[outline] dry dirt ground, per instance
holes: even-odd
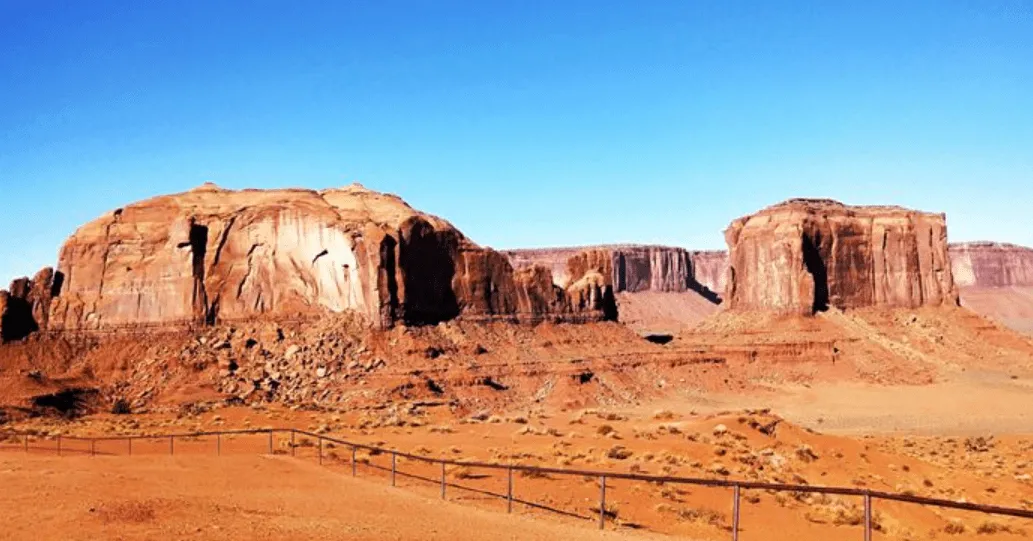
[[[330,472],[308,462],[268,456],[106,457],[53,457],[0,452],[0,505],[5,539],[13,541],[51,539],[90,540],[157,540],[180,539],[238,540],[484,540],[511,539],[549,541],[557,539],[585,540],[652,539],[656,536],[596,531],[586,524],[564,524],[554,520],[512,516],[439,500],[402,488],[393,489],[380,482]]]
[[[991,288],[970,286],[961,288],[961,299],[963,305],[979,313],[990,317],[1019,332],[1033,335],[1033,287],[1014,286],[1010,287]]]
[[[223,408],[174,416],[160,414],[127,416],[97,415],[69,423],[40,420],[24,423],[23,427],[50,434],[147,434],[240,427],[294,427],[426,456],[595,470],[816,485],[847,486],[1033,509],[1030,456],[1033,451],[1033,434],[983,434],[979,436],[922,436],[881,433],[861,437],[824,434],[800,427],[767,411],[745,411],[714,414],[681,410],[589,409],[552,413],[536,411],[458,420],[445,411],[424,410],[357,414],[312,412],[267,406]],[[255,459],[269,450],[267,435],[223,437],[220,459],[212,459],[217,444],[212,437],[176,442],[172,459],[167,440],[137,441],[129,458],[125,441],[106,442],[97,446],[98,458],[83,457],[88,446],[64,440],[67,463],[52,457],[54,441],[34,440],[27,460],[18,439],[3,443],[6,475],[22,470],[22,489],[4,495],[33,490],[39,470],[51,472],[41,496],[58,509],[73,509],[83,501],[73,484],[105,486],[93,505],[157,506],[162,489],[142,487],[169,478],[188,501],[192,490],[223,508],[215,523],[258,520],[273,527],[316,519],[326,506],[345,508],[351,500],[322,488],[350,474],[350,449],[327,443],[323,450],[326,481],[282,473],[292,459],[305,463],[304,476],[318,476],[318,447],[314,439],[299,437],[293,450],[288,436],[276,435],[272,448],[281,460]],[[688,539],[728,539],[732,495],[728,489],[610,480],[607,492],[608,527],[627,535],[648,532]],[[860,536],[860,499],[744,490],[741,540],[814,541]],[[894,503],[876,502],[877,539],[1025,539],[1033,529],[1031,522]],[[590,530],[598,510],[598,480],[574,475],[518,476],[513,480],[518,514],[541,521],[543,529],[560,524]],[[485,493],[505,494],[507,481],[504,472],[463,466],[447,468],[449,502],[466,506],[476,518],[484,512],[505,522],[505,500]],[[399,478],[399,484],[436,510],[440,469],[435,465],[399,460],[399,471],[425,479]],[[359,476],[381,487],[388,484],[389,455],[357,452]],[[158,513],[149,527],[178,532],[197,527],[189,511]],[[16,522],[40,513],[37,508],[3,506]],[[241,538],[290,538],[290,531],[271,529]],[[312,506],[296,487],[311,485],[321,504]],[[110,475],[120,467],[142,468],[150,475]],[[388,521],[384,528],[400,527],[394,538],[407,539],[408,526]],[[384,503],[381,508],[409,517],[402,503]],[[135,536],[133,518],[113,518]],[[116,494],[133,494],[129,503],[123,502]],[[520,502],[529,502],[550,510],[530,508]]]
[[[208,329],[197,335],[28,342],[0,347],[0,397],[16,404],[6,426],[47,435],[147,434],[233,428],[293,427],[428,456],[585,469],[862,488],[1033,509],[1033,341],[964,309],[832,312],[811,319],[717,313],[666,345],[651,344],[622,325],[541,325],[534,327],[457,323],[360,335],[332,320],[294,327],[265,324]],[[65,481],[111,487],[96,509],[132,494],[133,506],[165,501],[142,487],[146,476],[109,476],[108,465],[156,459],[152,478],[219,480],[213,469],[245,467],[238,486],[287,481],[277,468],[303,468],[285,459],[255,459],[270,450],[263,436],[224,439],[222,461],[212,458],[217,443],[210,438],[175,443],[175,461],[169,458],[167,441],[138,442],[129,456],[124,441],[103,444],[94,463],[80,457],[49,463],[39,448],[26,459],[17,440],[0,441],[7,470],[36,467],[57,473],[47,500],[57,509],[75,507],[79,493],[58,488]],[[649,532],[703,540],[729,539],[731,493],[726,489],[616,482],[608,487],[608,526],[629,535]],[[747,490],[743,497],[742,540],[797,541],[860,538],[860,500]],[[1031,521],[876,502],[877,539],[1025,539],[1033,533]],[[520,518],[591,535],[591,519],[599,510],[596,478],[551,475],[516,477],[517,498],[552,510],[535,509],[518,502]],[[329,491],[310,506],[307,495],[274,497],[236,508],[238,484],[213,482],[197,489],[219,504],[227,524],[278,524],[280,513],[323,513],[341,496]],[[26,398],[74,385],[103,387],[102,409],[117,395],[127,398],[132,415],[94,414],[72,420],[27,416]],[[465,513],[509,524],[503,501],[482,492],[504,493],[507,480],[498,471],[448,468],[449,499]],[[438,469],[402,460],[400,469],[432,480],[404,479],[402,486],[436,510]],[[272,449],[280,455],[292,453],[308,468],[318,461],[315,440],[277,438]],[[389,457],[359,452],[359,476],[383,487]],[[195,526],[188,512],[160,511],[150,527],[174,533]],[[349,450],[327,445],[325,465],[327,479],[350,473]],[[0,519],[22,520],[52,510],[4,505]],[[262,484],[249,492],[291,495],[292,491]],[[386,521],[406,540],[408,521]],[[134,529],[134,519],[115,514],[114,522]],[[458,539],[481,534],[484,529],[463,529]],[[574,534],[542,533],[543,538],[579,538]],[[66,453],[85,452],[66,441]],[[149,534],[126,530],[127,539]],[[35,473],[21,477],[31,487]],[[319,538],[315,530],[297,536]]]

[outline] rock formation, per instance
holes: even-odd
[[[755,309],[789,313],[810,314],[832,306],[842,309],[870,306],[915,307],[922,305],[956,305],[958,301],[947,250],[945,215],[920,212],[897,207],[853,207],[829,200],[793,199],[732,222],[725,234],[729,249],[730,268],[727,295],[732,309]]]
[[[30,283],[50,284],[46,296],[23,294],[21,285],[4,300],[27,299],[37,326],[57,330],[100,330],[149,325],[159,327],[203,325],[221,321],[312,316],[327,312],[355,311],[379,326],[434,323],[460,317],[514,321],[586,321],[613,318],[613,293],[596,276],[579,276],[568,289],[555,286],[547,269],[515,272],[505,256],[472,242],[445,220],[415,210],[396,196],[378,193],[356,185],[334,190],[225,190],[209,184],[185,193],[158,197],[124,207],[81,227],[61,248],[57,274],[40,275]]]
[[[949,248],[954,279],[957,285],[961,287],[971,286],[986,287],[1033,286],[1033,249],[1012,244],[988,242],[952,243]]]
[[[695,251],[691,252],[692,265],[694,278],[704,288],[723,296],[727,286],[727,280],[729,261],[728,252],[723,250],[713,250],[711,251]]]
[[[32,278],[20,278],[13,281],[8,290],[0,290],[0,341],[18,340],[47,326],[51,302],[56,290],[60,289],[63,276],[49,267],[43,269]]]
[[[581,276],[593,270],[602,274],[617,293],[658,292],[676,292],[695,291],[704,295],[713,302],[719,302],[719,294],[723,291],[726,260],[723,252],[693,252],[680,248],[660,246],[628,245],[611,245],[605,246],[512,250],[504,252],[517,268],[533,265],[542,265],[552,269],[554,277],[560,285],[568,282],[570,276]]]

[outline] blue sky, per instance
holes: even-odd
[[[356,182],[398,194],[418,208],[447,217],[474,240],[498,248],[618,242],[664,243],[694,248],[723,248],[722,229],[734,218],[793,196],[820,196],[861,204],[890,203],[947,213],[951,240],[991,239],[1033,245],[1033,3],[1025,0],[815,2],[705,1],[373,1],[349,2],[184,0],[179,2],[0,0],[0,283],[55,262],[59,245],[77,226],[125,203],[214,181],[223,187],[328,187]]]

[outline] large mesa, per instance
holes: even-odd
[[[832,200],[793,199],[733,221],[725,233],[729,251],[730,268],[727,292],[730,308],[804,314],[811,314],[832,307],[846,309],[873,306],[913,308],[924,305],[957,305],[958,298],[947,250],[946,219],[944,215],[886,206],[848,206]]]
[[[4,296],[5,305],[14,303],[17,314],[36,313],[24,325],[56,331],[105,330],[145,326],[164,327],[193,326],[247,319],[309,317],[328,312],[353,311],[364,315],[373,325],[431,324],[460,317],[520,322],[559,321],[581,322],[613,318],[614,300],[608,285],[597,273],[584,273],[564,289],[555,285],[547,268],[514,270],[505,255],[477,245],[445,220],[413,209],[397,196],[375,192],[358,185],[322,191],[296,189],[232,191],[208,184],[184,193],[159,197],[125,206],[79,228],[61,248],[57,272],[49,280],[46,300],[13,293]]]

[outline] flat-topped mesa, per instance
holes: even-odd
[[[1033,249],[1012,244],[981,241],[983,242],[952,243],[949,247],[954,279],[958,286],[992,287],[1033,286]]]
[[[621,244],[577,247],[511,250],[504,252],[518,269],[537,264],[551,268],[558,284],[568,283],[571,276],[581,276],[590,271],[599,272],[613,287],[614,291],[631,293],[647,291],[668,292],[698,291],[717,303],[719,293],[724,289],[724,271],[723,252],[693,252],[682,248],[662,246]]]
[[[505,256],[475,244],[445,220],[413,209],[397,196],[375,192],[358,185],[321,191],[299,189],[231,191],[209,184],[184,193],[157,197],[121,208],[79,228],[61,249],[58,269],[64,279],[50,305],[45,326],[51,330],[101,330],[140,326],[170,327],[259,318],[305,317],[327,312],[356,311],[378,326],[434,323],[460,317],[514,321],[592,321],[610,318],[612,296],[599,281],[579,282],[569,290],[553,286],[551,277],[530,279],[526,272],[515,272]]]
[[[731,222],[725,234],[729,250],[730,267],[727,294],[732,309],[773,311],[787,313],[812,314],[832,306],[842,309],[876,306],[913,308],[924,305],[958,305],[958,294],[953,279],[947,249],[946,215],[921,212],[894,206],[848,206],[832,200],[793,199]]]

